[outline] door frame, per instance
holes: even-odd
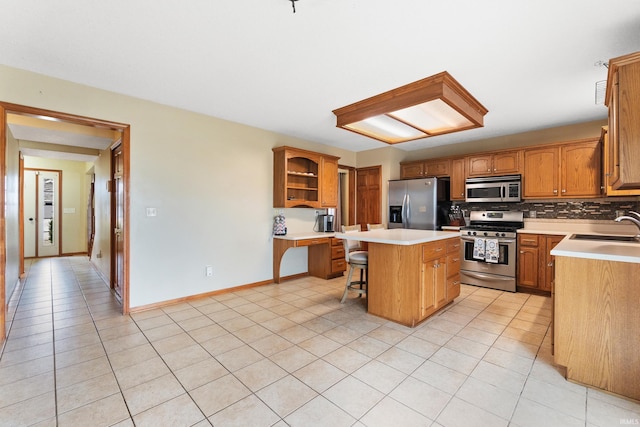
[[[121,132],[123,154],[124,158],[123,179],[124,187],[125,221],[123,233],[124,237],[124,254],[125,258],[123,275],[124,277],[122,303],[123,314],[129,313],[129,257],[130,251],[129,240],[129,211],[130,163],[129,159],[130,147],[130,125],[122,123],[27,106],[0,101],[0,138],[3,148],[0,152],[0,177],[6,176],[7,120],[7,113],[21,115],[52,118],[61,121],[87,126],[105,128]],[[7,310],[6,279],[6,225],[5,208],[6,203],[5,196],[5,179],[0,179],[0,301],[0,344],[6,337],[6,314]],[[19,272],[24,275],[24,234],[20,233]],[[23,214],[23,206],[18,208]],[[24,168],[22,160],[20,169]]]

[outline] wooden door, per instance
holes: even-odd
[[[465,169],[466,163],[464,158],[459,158],[457,159],[453,159],[451,163],[450,193],[451,200],[465,200],[465,179],[466,181]]]
[[[558,189],[559,181],[558,177],[559,169],[559,151],[558,147],[550,147],[545,148],[525,150],[524,155],[523,198],[549,198],[558,197]]]
[[[37,178],[35,170],[24,170],[22,175],[23,195],[22,193],[23,213],[23,237],[24,235],[23,252],[25,258],[33,258],[37,256],[37,217]]]
[[[561,159],[562,163],[561,174],[561,196],[566,197],[597,196],[601,194],[601,175],[600,171],[601,161],[601,148],[598,140],[566,145],[561,147]]]
[[[124,220],[125,216],[124,197],[124,183],[123,179],[124,165],[124,157],[122,151],[122,144],[118,144],[112,151],[112,162],[111,201],[112,213],[111,218],[112,228],[112,232],[111,283],[111,287],[115,292],[118,298],[122,299],[123,294],[125,257],[124,252]]]
[[[382,188],[381,175],[381,166],[371,166],[373,167],[360,168],[356,170],[356,224],[360,224],[364,232],[367,223],[382,223],[382,218],[381,211],[382,207],[381,186]]]
[[[516,174],[520,172],[520,151],[513,151],[511,152],[503,152],[505,153],[494,154],[493,159],[493,169],[492,173],[497,175],[510,174]]]
[[[90,260],[91,259],[93,246],[95,235],[95,174],[91,174],[91,180],[89,190],[89,195],[87,205],[87,235],[88,239],[87,246],[87,254]]]

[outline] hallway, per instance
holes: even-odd
[[[610,426],[640,419],[639,404],[565,381],[551,362],[549,336],[550,298],[463,286],[461,297],[443,313],[412,330],[366,314],[363,300],[351,296],[345,305],[339,304],[345,278],[325,281],[311,277],[201,299],[126,316],[120,315],[120,306],[86,257],[37,259],[30,263],[20,298],[10,301],[10,335],[0,359],[0,426],[212,426],[386,426],[432,425],[437,426]]]

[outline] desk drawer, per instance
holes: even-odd
[[[336,259],[332,260],[331,265],[331,272],[334,273],[342,272],[346,270],[346,260],[343,258],[339,259]]]
[[[342,246],[332,246],[331,251],[331,258],[334,260],[342,258],[344,261],[345,254],[344,247]]]
[[[325,244],[329,244],[331,239],[327,238],[313,238],[311,239],[307,239],[297,240],[296,243],[296,247],[301,247],[314,245]]]

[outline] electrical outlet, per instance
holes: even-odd
[[[623,216],[625,215],[625,211],[623,210],[616,210],[615,212],[615,216],[618,217]]]
[[[212,277],[213,275],[213,267],[211,266],[206,266],[206,276],[208,277]]]
[[[536,218],[537,216],[537,211],[529,211],[529,218]]]

